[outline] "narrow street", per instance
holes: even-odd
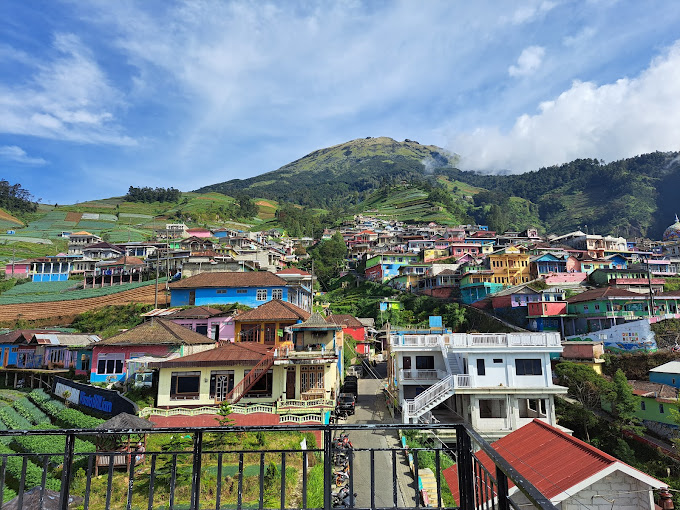
[[[356,451],[353,470],[354,492],[358,494],[355,505],[363,507],[371,507],[371,476],[369,452],[359,450],[363,448],[399,448],[400,444],[396,431],[350,431],[350,439]],[[383,379],[377,379],[366,373],[358,382],[359,395],[355,414],[339,423],[370,423],[379,424],[400,423],[392,418],[386,406],[382,390]],[[375,507],[394,507],[394,490],[392,453],[388,451],[376,451],[375,456],[374,469]],[[400,450],[396,456],[397,483],[396,485],[398,507],[416,507],[416,488],[407,461]],[[385,377],[385,364],[383,363],[372,369],[381,377]]]

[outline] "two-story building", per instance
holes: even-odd
[[[292,303],[307,311],[311,310],[311,291],[304,286],[291,284],[279,276],[265,271],[255,272],[230,272],[202,273],[169,284],[171,295],[171,306],[202,305],[231,304],[240,303],[254,308],[266,302],[277,299]]]
[[[512,246],[508,247],[488,255],[489,268],[493,272],[492,281],[494,283],[510,286],[529,282],[531,280],[530,267],[530,256],[524,247]]]
[[[567,393],[567,388],[553,385],[550,356],[562,352],[560,335],[556,333],[462,334],[429,334],[395,333],[390,336],[390,384],[397,393],[404,423],[413,423],[428,419],[433,412],[440,421],[463,420],[486,437],[499,438],[539,417],[551,425],[556,424],[554,401],[554,395]]]

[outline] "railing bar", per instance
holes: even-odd
[[[72,474],[74,448],[76,436],[74,432],[66,432],[65,442],[64,461],[63,465],[62,480],[60,492],[60,506],[62,510],[68,510],[71,478]]]
[[[237,510],[241,510],[242,506],[242,500],[243,478],[243,474],[244,454],[239,452],[239,476],[238,480],[237,505]]]
[[[348,451],[348,456],[349,482],[349,490],[350,504],[350,508],[353,508],[355,504],[354,497],[354,490],[353,467],[353,461],[354,455],[353,450]]]
[[[397,475],[397,466],[396,453],[396,449],[392,449],[392,470],[393,474],[392,478],[393,482],[393,507],[395,510],[398,506],[398,498]]]
[[[127,503],[126,510],[132,510],[133,487],[134,483],[134,475],[136,459],[136,452],[129,452],[129,475],[127,497]]]
[[[105,508],[108,510],[111,504],[111,497],[113,477],[114,459],[115,453],[111,453],[109,456],[108,479],[107,485],[106,506]]]
[[[89,506],[91,483],[93,466],[96,456],[92,455],[88,455],[88,459],[87,476],[83,510],[89,510]]]
[[[153,510],[154,489],[155,477],[155,470],[157,459],[157,453],[153,453],[151,459],[151,466],[149,488],[148,510]]]
[[[484,471],[482,472],[481,472],[483,483],[483,489],[482,496],[484,500],[485,508],[488,509],[489,507],[489,482],[487,473]]]
[[[201,493],[200,477],[202,462],[203,431],[197,430],[194,435],[193,440],[193,454],[191,490],[191,504],[190,506],[191,510],[199,510],[200,506],[200,491]]]
[[[45,455],[43,459],[43,467],[42,471],[40,492],[39,501],[39,510],[43,510],[44,502],[44,498],[46,482],[47,472],[49,464],[49,456]],[[88,510],[86,506],[84,506],[84,510]]]
[[[0,508],[2,507],[3,501],[5,481],[5,473],[6,469],[7,457],[8,456],[4,455],[2,457],[2,464],[0,467]]]
[[[481,470],[479,467],[479,463],[473,455],[473,469],[474,485],[473,483],[475,498],[476,503],[475,508],[480,508],[480,486],[481,488],[480,475]]]
[[[441,491],[441,450],[437,449],[435,452],[435,466],[436,474],[435,472],[436,484],[437,498],[437,502],[436,506],[439,507],[443,506]]]
[[[17,505],[17,510],[23,510],[23,502],[25,483],[25,478],[27,466],[28,458],[24,456],[22,460],[22,465],[21,478],[18,492]]]
[[[371,494],[370,493],[371,510],[375,510],[375,457],[374,452],[372,449],[370,452],[370,480]]]
[[[302,509],[305,510],[307,509],[307,458],[308,454],[307,450],[303,450],[302,453]]]
[[[173,454],[172,458],[171,475],[170,485],[169,506],[169,510],[174,510],[175,490],[176,478],[177,458],[177,454]]]
[[[217,474],[216,497],[216,510],[220,510],[221,504],[221,497],[222,475],[222,471],[223,455],[220,451],[217,458]]]
[[[286,494],[285,496],[286,484],[286,454],[283,452],[281,460],[281,496],[280,500],[281,504],[280,508],[283,510],[286,508],[285,504]]]
[[[420,507],[419,475],[418,462],[418,451],[416,448],[413,452],[414,475],[415,485],[415,503],[416,509]]]
[[[264,485],[265,463],[265,453],[261,451],[260,456],[260,481],[259,504],[259,508],[263,508],[264,492]]]

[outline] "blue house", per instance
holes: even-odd
[[[202,273],[170,284],[171,300],[171,307],[193,305],[198,306],[240,303],[254,308],[269,301],[276,299],[291,303],[307,311],[311,311],[311,293],[309,289],[302,285],[290,283],[273,273],[265,271],[255,272],[224,272]]]
[[[650,382],[664,384],[676,388],[680,388],[680,361],[672,361],[654,368],[649,371],[649,378]]]
[[[0,335],[0,368],[17,367],[19,346],[28,346],[35,334],[53,333],[57,333],[56,331],[40,330],[21,330],[16,330]]]
[[[550,273],[562,273],[567,271],[566,267],[567,263],[566,258],[557,256],[551,253],[547,253],[530,258],[531,275],[534,279]]]

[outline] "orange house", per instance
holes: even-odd
[[[236,342],[254,342],[277,346],[285,342],[290,342],[292,338],[286,329],[295,324],[303,322],[310,318],[310,313],[288,302],[276,299],[265,303],[251,310],[240,314],[234,318]]]
[[[524,247],[510,246],[509,247],[489,255],[488,257],[490,268],[493,274],[490,282],[512,286],[517,285],[531,281],[530,270],[530,256]]]

